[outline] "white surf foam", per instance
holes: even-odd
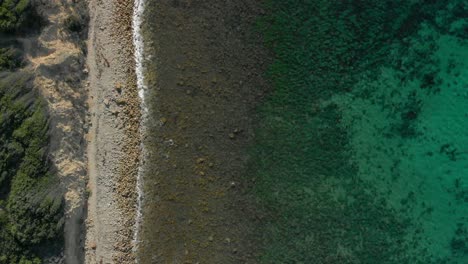
[[[134,4],[132,24],[133,32],[134,55],[135,61],[135,67],[137,82],[138,93],[141,103],[141,112],[142,116],[140,126],[140,132],[142,136],[145,132],[144,130],[147,114],[147,109],[145,101],[145,95],[147,88],[144,79],[144,67],[143,63],[144,59],[144,46],[143,37],[141,33],[142,22],[145,4],[145,0],[135,0]],[[140,146],[140,163],[138,171],[136,187],[137,195],[137,207],[135,229],[134,228],[133,249],[135,253],[137,251],[139,243],[139,234],[141,225],[143,218],[142,213],[142,209],[144,197],[143,188],[143,165],[145,158],[145,150],[143,141]],[[136,263],[138,263],[138,259],[136,259]]]

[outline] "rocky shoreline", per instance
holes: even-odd
[[[260,2],[251,0],[233,1],[148,1],[145,7],[145,21],[141,31],[145,40],[145,84],[148,88],[144,98],[149,114],[145,117],[144,162],[144,202],[142,207],[143,219],[139,235],[138,258],[139,263],[257,263],[259,251],[262,247],[258,231],[264,217],[250,191],[255,182],[249,179],[249,148],[255,141],[256,109],[269,87],[263,76],[269,60],[260,35],[253,30],[257,19],[264,11]]]
[[[134,255],[129,253],[134,247],[130,242],[132,242],[136,217],[136,203],[137,195],[136,190],[137,178],[140,162],[140,149],[141,141],[140,132],[141,114],[140,107],[141,103],[138,94],[138,90],[135,71],[134,50],[132,36],[133,1],[118,0],[117,3],[117,13],[121,15],[116,17],[115,23],[120,26],[122,31],[114,37],[121,38],[121,42],[126,48],[123,57],[128,61],[124,64],[128,67],[129,74],[126,81],[126,90],[123,96],[124,104],[122,108],[124,129],[125,137],[123,142],[123,152],[127,155],[121,159],[119,166],[119,176],[117,188],[118,202],[124,214],[125,221],[123,230],[118,233],[119,240],[116,244],[116,250],[125,254],[115,257],[114,260],[118,263],[134,262]]]
[[[88,48],[90,51],[88,55],[90,94],[91,128],[88,138],[89,143],[88,150],[89,189],[91,193],[88,203],[88,210],[86,244],[86,263],[135,263],[133,239],[136,210],[136,182],[140,160],[140,102],[136,85],[136,81],[132,32],[133,1],[111,0],[98,1],[90,0],[89,5],[91,17]]]

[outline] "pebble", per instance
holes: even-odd
[[[120,94],[122,91],[122,85],[120,83],[116,83],[115,87],[116,91]]]
[[[120,98],[116,100],[116,103],[119,105],[123,105],[127,103],[127,102],[124,98]]]

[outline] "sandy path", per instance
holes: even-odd
[[[28,69],[35,73],[34,85],[42,93],[48,108],[50,117],[49,130],[50,140],[49,151],[51,160],[54,166],[54,172],[58,177],[65,196],[64,254],[46,259],[46,263],[60,263],[65,259],[66,264],[82,263],[82,245],[83,231],[82,218],[84,211],[84,198],[86,181],[85,142],[84,137],[87,128],[86,121],[86,94],[84,81],[86,74],[83,70],[84,64],[84,51],[80,48],[81,32],[70,32],[66,26],[66,22],[70,15],[77,13],[85,15],[86,9],[83,4],[69,1],[52,0],[36,2],[36,9],[39,15],[47,21],[38,35],[34,34],[16,39],[22,44],[26,57],[29,62]]]

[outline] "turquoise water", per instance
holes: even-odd
[[[466,224],[468,215],[467,182],[468,74],[468,4],[463,1],[267,1],[270,13],[259,23],[276,58],[268,74],[274,85],[273,91],[260,110],[263,117],[258,129],[253,176],[260,178],[254,191],[273,214],[262,232],[265,242],[261,263],[468,263],[468,232]]]
[[[463,264],[468,262],[468,2],[460,0],[432,1],[428,0],[394,1],[347,0],[343,1],[315,0],[266,0],[266,15],[258,18],[257,31],[264,36],[267,48],[272,52],[273,61],[265,75],[272,85],[271,91],[258,108],[259,120],[255,128],[255,138],[249,150],[250,170],[245,177],[246,182],[256,181],[250,192],[255,196],[266,216],[256,234],[262,242],[258,247],[258,263],[379,263]]]
[[[404,52],[409,56],[418,52],[425,54],[430,62],[422,68],[423,73],[422,77],[402,79],[408,75],[407,70],[386,65],[379,67],[376,75],[363,77],[353,88],[353,93],[334,96],[328,102],[338,104],[343,113],[343,121],[351,130],[350,142],[353,154],[351,160],[358,168],[358,176],[370,185],[375,187],[379,196],[386,200],[389,205],[412,223],[404,237],[405,243],[416,243],[409,251],[416,255],[427,252],[436,263],[449,258],[452,263],[468,263],[467,223],[468,211],[468,162],[467,158],[468,134],[468,43],[448,33],[442,34],[427,24],[423,24]],[[433,78],[428,87],[426,78]],[[368,95],[364,98],[359,95],[364,93]],[[455,27],[459,21],[450,26]]]

